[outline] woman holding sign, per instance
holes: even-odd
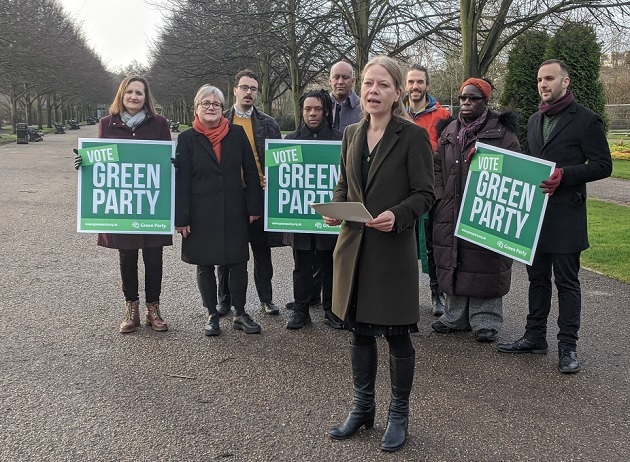
[[[404,79],[401,67],[392,58],[378,56],[369,61],[362,73],[361,101],[365,116],[360,123],[348,126],[343,134],[340,176],[333,197],[333,202],[362,202],[374,218],[364,223],[345,221],[324,217],[327,224],[333,226],[342,224],[334,254],[333,293],[333,311],[352,333],[350,354],[353,374],[354,401],[346,421],[328,431],[333,439],[348,439],[361,427],[372,428],[375,417],[375,386],[377,366],[376,336],[383,336],[388,340],[390,356],[391,398],[387,426],[379,448],[386,451],[396,451],[404,445],[407,436],[409,400],[414,375],[415,353],[409,333],[418,332],[419,310],[417,243],[414,228],[419,217],[429,210],[434,202],[432,149],[427,132],[406,118],[402,98]]]
[[[225,102],[222,92],[214,86],[204,85],[198,91],[194,99],[195,115],[193,127],[179,135],[177,144],[176,201],[175,219],[176,231],[182,235],[182,260],[197,266],[197,280],[204,307],[208,310],[209,317],[203,333],[208,336],[220,335],[219,316],[217,309],[217,285],[214,265],[226,265],[229,269],[229,286],[235,313],[232,324],[233,328],[249,334],[261,332],[260,326],[252,320],[245,311],[246,292],[248,283],[247,264],[249,258],[248,235],[248,225],[262,215],[262,190],[253,152],[244,129],[240,126],[229,123],[222,113]]]
[[[431,326],[438,334],[472,330],[474,338],[480,342],[494,342],[502,324],[502,297],[510,290],[512,259],[453,236],[464,189],[476,141],[510,150],[520,152],[520,146],[517,138],[518,128],[518,116],[511,112],[500,114],[488,109],[492,89],[491,85],[483,79],[470,78],[461,85],[459,99],[461,107],[458,118],[442,128],[435,157],[435,190],[438,201],[435,213],[434,230],[434,252],[439,286],[445,292],[447,300],[444,314]]]
[[[172,246],[172,235],[132,234],[112,234],[100,233],[98,237],[98,245],[103,247],[117,249],[119,253],[119,261],[126,312],[119,329],[120,333],[132,333],[140,325],[139,310],[139,290],[138,261],[139,249],[142,249],[142,255],[145,267],[145,290],[147,311],[144,322],[156,331],[165,331],[169,328],[162,318],[159,306],[161,290],[163,263],[163,246]],[[154,103],[147,80],[138,76],[129,76],[121,82],[113,102],[110,107],[110,115],[102,118],[99,124],[99,138],[172,141],[167,119],[155,112]],[[81,156],[76,156],[75,161],[75,169],[81,165]]]

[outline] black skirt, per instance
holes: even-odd
[[[417,323],[405,325],[386,325],[365,323],[356,321],[356,309],[357,311],[356,299],[354,295],[355,291],[354,291],[351,304],[346,320],[344,322],[344,328],[357,335],[367,336],[384,337],[400,335],[406,335],[419,332]]]

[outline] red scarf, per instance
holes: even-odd
[[[567,90],[566,94],[554,102],[550,104],[541,101],[539,105],[539,109],[543,115],[551,116],[556,115],[565,110],[575,101],[574,97],[571,91]]]
[[[229,129],[228,121],[225,117],[221,117],[218,127],[209,128],[201,122],[197,115],[195,115],[195,119],[193,123],[194,130],[206,136],[211,143],[218,161],[221,162],[221,142],[228,133]]]

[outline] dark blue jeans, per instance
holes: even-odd
[[[559,332],[557,337],[559,350],[567,349],[575,351],[580,327],[581,305],[581,290],[578,275],[580,267],[580,252],[569,254],[553,254],[537,253],[532,265],[527,267],[529,279],[529,313],[527,317],[526,332],[526,338],[537,341],[546,339],[547,327],[547,321],[551,306],[552,292],[551,277],[553,273],[558,294],[559,306],[559,313],[558,322]]]

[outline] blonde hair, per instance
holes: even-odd
[[[402,95],[404,94],[404,74],[402,69],[398,62],[387,56],[379,55],[372,58],[364,67],[361,74],[362,82],[368,69],[375,65],[381,65],[393,79],[395,90],[400,90],[401,97],[392,104],[392,117],[408,120],[403,101]],[[369,115],[363,111],[363,117],[369,120]]]
[[[147,114],[152,116],[156,114],[155,105],[147,80],[142,77],[133,75],[125,78],[120,84],[114,99],[110,107],[109,112],[111,115],[120,114],[125,111],[124,102],[124,96],[129,84],[135,81],[141,82],[144,86],[145,100],[143,107]]]

